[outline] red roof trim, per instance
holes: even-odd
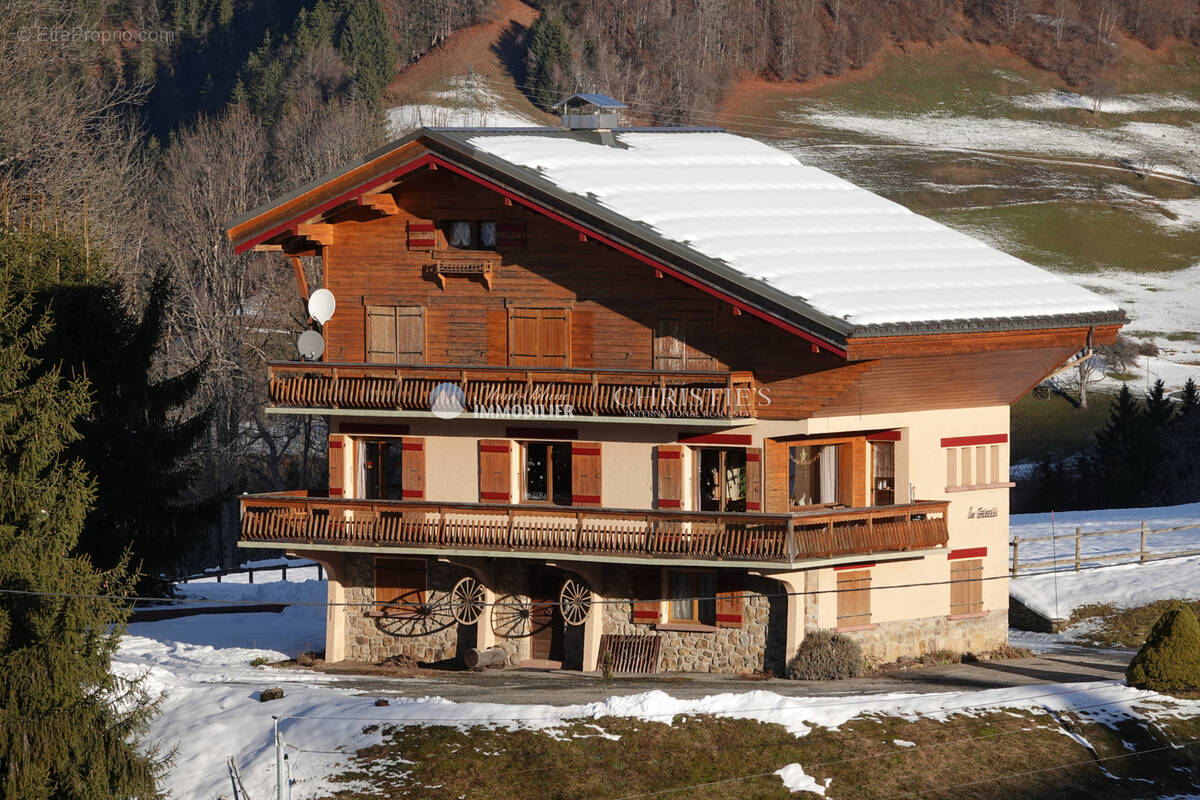
[[[964,447],[977,445],[996,444],[1008,443],[1008,434],[995,434],[993,435],[979,435],[973,436],[951,437],[941,439],[941,447],[945,448],[950,447]]]

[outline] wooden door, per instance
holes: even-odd
[[[531,618],[530,651],[531,660],[539,661],[562,662],[563,654],[564,624],[557,604],[564,576],[560,571],[545,567],[535,566],[531,568],[530,589],[532,612]]]

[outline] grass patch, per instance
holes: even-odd
[[[1167,741],[1167,731],[1132,720],[1113,729],[1067,715],[1002,712],[953,717],[947,722],[879,717],[860,717],[833,730],[818,728],[798,739],[779,726],[751,721],[702,717],[677,718],[674,725],[623,718],[606,718],[563,726],[551,731],[509,731],[480,727],[465,730],[443,727],[385,727],[381,744],[358,751],[350,768],[335,780],[353,786],[331,795],[339,800],[366,798],[458,798],[552,800],[563,798],[617,798],[661,791],[672,797],[737,798],[792,798],[773,771],[796,761],[820,782],[831,778],[829,796],[845,798],[889,798],[972,783],[945,796],[984,798],[1144,797],[1148,779],[1159,794],[1190,789],[1199,775],[1191,750],[1169,750],[1095,765],[1091,751],[1063,733],[1068,729],[1086,738],[1101,757],[1152,749]],[[1195,738],[1197,731],[1190,720],[1172,720],[1171,736]],[[1010,775],[1057,766],[1064,768],[1019,778]]]
[[[1108,419],[1112,395],[1096,392],[1089,393],[1089,408],[1077,409],[1062,397],[1053,394],[1045,398],[1039,398],[1031,392],[1022,398],[1013,406],[1011,414],[1011,433],[1012,463],[1038,462],[1047,457],[1056,460],[1069,457],[1088,449],[1094,443],[1096,431],[1102,428]]]
[[[1141,646],[1153,625],[1174,601],[1165,600],[1134,608],[1120,609],[1111,604],[1091,604],[1075,609],[1067,624],[1072,625],[1092,621],[1092,629],[1077,636],[1074,641],[1083,644],[1102,647],[1122,647],[1137,648]],[[1186,601],[1200,615],[1200,600]]]

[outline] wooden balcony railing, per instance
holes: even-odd
[[[906,505],[787,514],[734,514],[529,507],[516,505],[444,504],[295,497],[288,495],[259,495],[242,497],[242,541],[297,545],[348,545],[540,554],[569,554],[785,564],[803,560],[944,546],[948,540],[946,502],[920,501]]]
[[[430,395],[439,384],[448,383],[461,388],[463,411],[500,417],[565,416],[653,417],[677,419],[723,419],[756,417],[757,387],[750,372],[673,372],[596,370],[565,368],[548,370],[513,367],[478,367],[290,362],[269,363],[269,395],[272,405],[285,408],[408,411],[431,411]]]

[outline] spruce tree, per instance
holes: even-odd
[[[1188,378],[1184,386],[1181,394],[1180,409],[1180,416],[1187,417],[1193,415],[1200,406],[1200,393],[1193,378]]]
[[[0,785],[7,800],[102,800],[159,797],[155,781],[164,763],[138,741],[156,707],[137,682],[114,677],[109,667],[126,614],[126,604],[101,596],[127,593],[132,581],[126,562],[102,572],[74,551],[95,491],[80,461],[67,459],[67,449],[80,437],[76,427],[90,407],[85,379],[65,380],[58,369],[43,366],[36,355],[52,331],[50,314],[37,312],[33,298],[19,299],[10,265],[0,262],[0,357]]]
[[[396,54],[387,23],[386,15],[379,0],[349,0],[348,9],[340,31],[337,48],[344,62],[354,70],[356,83],[361,97],[370,104],[377,107],[381,104],[384,93],[395,74],[396,64]]]
[[[1170,422],[1175,413],[1174,403],[1166,392],[1163,379],[1157,379],[1152,388],[1147,394],[1145,399],[1147,422],[1154,431],[1161,431]]]
[[[565,95],[573,85],[572,77],[572,56],[564,22],[558,14],[548,11],[541,16],[530,29],[530,41],[526,58],[527,88],[534,103],[544,109],[548,109]]]
[[[1081,464],[1081,494],[1091,507],[1111,508],[1130,507],[1145,504],[1152,481],[1160,464],[1160,455],[1156,437],[1152,435],[1146,415],[1135,400],[1128,386],[1124,385],[1112,404],[1109,419],[1104,428],[1096,434],[1096,443],[1092,452]]]

